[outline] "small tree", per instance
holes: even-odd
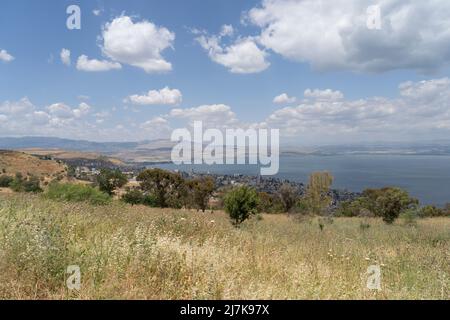
[[[279,193],[280,199],[283,205],[284,211],[285,212],[290,212],[291,210],[295,205],[298,199],[298,190],[290,184],[286,183],[284,183],[280,188]]]
[[[214,191],[215,187],[214,180],[210,177],[203,178],[192,180],[188,182],[188,188],[192,195],[192,199],[194,204],[197,208],[203,212],[207,209],[209,201]]]
[[[114,170],[108,169],[101,169],[100,174],[96,178],[96,182],[100,190],[110,195],[113,195],[115,190],[124,186],[128,181],[127,177],[118,169]]]
[[[329,195],[330,188],[333,182],[333,176],[328,172],[315,172],[311,174],[306,190],[305,203],[310,211],[314,214],[318,215],[322,214],[324,209],[330,206],[332,198]]]
[[[380,215],[387,224],[392,224],[399,216],[403,212],[410,209],[414,209],[418,204],[418,200],[410,197],[407,192],[399,188],[385,188],[383,193],[376,199],[376,203],[375,205],[378,215]]]
[[[226,194],[224,201],[224,206],[226,211],[229,215],[231,219],[233,224],[237,227],[243,222],[249,218],[253,214],[257,213],[258,200],[258,196],[256,191],[252,188],[245,186],[241,186],[233,189]]]

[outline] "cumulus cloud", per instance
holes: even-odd
[[[105,71],[121,69],[122,67],[120,63],[103,60],[92,59],[90,60],[86,55],[82,55],[78,58],[77,63],[77,69],[81,71],[92,72],[101,72]]]
[[[81,103],[78,107],[73,108],[63,103],[55,103],[43,108],[39,108],[32,103],[28,98],[25,97],[17,101],[7,101],[0,104],[0,118],[5,120],[0,127],[0,135],[46,135],[70,137],[87,137],[90,133],[92,138],[96,136],[91,134],[93,131],[85,121],[84,117],[88,115],[90,108],[87,104]]]
[[[172,47],[175,39],[175,34],[166,28],[157,26],[151,22],[145,20],[138,22],[133,22],[132,18],[127,16],[122,16],[114,19],[103,27],[102,37],[103,41],[102,48],[104,54],[113,60],[124,64],[128,64],[142,69],[149,73],[172,71],[172,65],[162,57],[162,52],[166,49]]]
[[[309,98],[296,107],[288,107],[275,111],[265,120],[264,125],[279,128],[285,136],[294,136],[299,139],[315,142],[324,141],[347,141],[351,138],[380,139],[387,140],[418,136],[430,138],[434,136],[444,136],[449,133],[441,130],[450,130],[450,79],[445,78],[418,82],[407,82],[399,85],[399,98],[391,99],[380,97],[375,97],[357,100],[346,100],[339,91],[325,90],[305,90],[305,96]]]
[[[309,89],[306,89],[304,93],[305,98],[313,99],[321,101],[336,101],[344,98],[344,95],[339,91],[334,91],[330,89],[322,90],[317,89],[313,90]]]
[[[290,97],[285,93],[282,94],[277,96],[273,99],[273,103],[278,104],[288,104],[293,103],[297,100],[296,97]]]
[[[448,44],[450,40],[450,18],[450,2],[446,0],[420,1],[387,0],[379,1],[381,12],[381,30],[374,30],[367,27],[368,7],[375,4],[372,0],[337,0],[333,1],[317,0],[264,0],[261,5],[250,10],[246,15],[246,20],[259,27],[261,31],[258,40],[261,45],[291,60],[309,63],[317,70],[330,70],[343,69],[358,72],[380,72],[397,69],[413,69],[422,72],[431,72],[447,65],[450,60],[450,52]]]
[[[63,48],[60,53],[60,57],[63,64],[67,66],[70,66],[71,64],[71,54],[70,50]]]
[[[169,117],[174,118],[184,119],[188,120],[191,124],[195,121],[203,121],[205,126],[218,128],[229,127],[237,124],[238,120],[236,114],[232,111],[231,107],[223,104],[215,104],[211,105],[204,105],[196,107],[184,109],[179,108],[170,110]]]
[[[26,97],[25,97],[17,101],[5,101],[4,103],[0,104],[0,113],[6,114],[10,114],[14,115],[19,114],[25,114],[30,112],[34,110],[36,108],[35,107],[31,101]]]
[[[160,90],[151,90],[144,95],[132,95],[125,99],[125,102],[128,102],[139,105],[179,105],[182,101],[182,95],[179,89],[170,89],[168,86]]]
[[[1,50],[0,51],[0,61],[6,62],[10,62],[14,60],[15,58],[5,50],[3,49]]]
[[[234,32],[232,26],[224,25],[219,35],[211,35],[203,34],[196,38],[196,41],[200,44],[202,48],[206,50],[211,60],[228,68],[230,72],[235,73],[243,74],[258,73],[263,71],[269,67],[270,63],[266,59],[268,54],[263,50],[258,47],[253,38],[249,37],[241,38],[236,39],[233,43],[227,46],[222,44],[222,38],[226,36],[232,36]]]

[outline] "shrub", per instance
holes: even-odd
[[[386,188],[380,196],[376,200],[375,206],[377,214],[383,218],[386,223],[391,224],[398,218],[401,213],[407,210],[414,209],[418,204],[418,200],[411,198],[407,192],[399,188]]]
[[[141,191],[136,189],[133,189],[129,190],[123,195],[121,199],[126,203],[133,205],[145,205],[151,207],[155,207],[157,206],[157,202],[154,196],[150,195],[146,195]]]
[[[6,188],[10,187],[11,182],[12,184],[13,179],[12,177],[4,175],[3,175],[1,176],[0,177],[0,187],[2,188]]]
[[[38,193],[43,192],[43,191],[40,186],[40,183],[39,178],[35,177],[36,176],[31,176],[26,180],[22,182],[23,186],[23,191],[26,192]]]
[[[238,226],[252,215],[257,213],[258,199],[257,192],[253,189],[246,186],[237,187],[228,192],[225,197],[224,202],[225,210],[229,215],[232,221],[233,225]]]
[[[410,226],[416,226],[417,224],[417,219],[420,215],[420,211],[416,209],[409,209],[400,214],[400,218],[402,219],[404,224]]]
[[[101,191],[106,193],[113,196],[115,190],[124,186],[128,182],[128,178],[118,169],[114,170],[108,169],[101,169],[100,173],[96,178],[96,183]]]
[[[279,194],[280,198],[283,205],[284,212],[290,212],[296,203],[298,198],[298,192],[297,188],[296,188],[291,185],[287,183],[285,183],[280,187]]]
[[[258,195],[259,200],[258,205],[258,212],[271,213],[279,213],[284,212],[284,206],[279,196],[270,194],[265,192],[259,192]]]
[[[88,202],[94,205],[103,205],[108,204],[111,200],[110,196],[93,187],[84,185],[72,184],[51,183],[47,191],[46,196],[51,199],[60,201],[77,202]]]
[[[420,209],[420,216],[426,218],[439,217],[446,216],[446,214],[445,210],[438,208],[434,206],[428,205],[429,206],[425,206]]]
[[[136,205],[143,204],[144,196],[144,194],[140,191],[136,189],[131,189],[133,190],[128,190],[121,198],[124,202],[132,205]]]
[[[22,174],[17,172],[15,178],[11,181],[9,185],[12,190],[16,192],[29,192],[36,193],[44,191],[40,188],[40,183],[39,178],[35,177],[36,176],[31,176],[26,179],[24,179]]]

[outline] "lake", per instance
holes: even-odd
[[[397,186],[408,190],[412,196],[417,197],[424,204],[434,204],[440,206],[450,203],[450,156],[406,155],[357,155],[307,156],[281,156],[280,163],[280,169],[276,177],[294,181],[307,182],[310,172],[327,170],[331,172],[335,178],[333,187],[337,189],[346,189],[352,191],[361,191],[366,188],[377,188],[387,186]],[[257,166],[243,165],[225,165],[221,166],[193,165],[185,165],[177,166],[173,164],[162,164],[156,166],[165,169],[188,171],[207,172],[221,174],[238,174],[255,175],[260,171]]]

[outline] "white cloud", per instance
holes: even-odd
[[[73,113],[76,118],[79,118],[86,115],[90,112],[91,108],[89,105],[83,102],[79,104],[79,107],[73,110]]]
[[[102,34],[103,42],[102,49],[104,54],[110,58],[121,63],[127,64],[144,69],[147,73],[164,72],[172,70],[172,65],[162,57],[162,52],[169,47],[173,47],[173,43],[175,39],[175,34],[163,27],[159,27],[152,23],[145,20],[134,23],[130,17],[126,16],[116,17],[113,21],[104,25]]]
[[[345,100],[341,92],[329,90],[306,90],[304,95],[311,99],[295,107],[289,107],[278,110],[273,113],[265,120],[264,125],[281,129],[284,136],[296,137],[296,140],[315,143],[324,141],[345,142],[350,139],[383,140],[393,140],[420,136],[421,139],[447,135],[450,128],[450,79],[446,78],[419,82],[409,82],[399,85],[400,98],[394,99],[375,97],[357,100]]]
[[[233,36],[234,32],[234,29],[232,25],[223,25],[221,28],[220,36]]]
[[[278,104],[288,104],[293,103],[297,100],[296,97],[290,97],[285,93],[282,94],[277,96],[273,99],[273,103]]]
[[[323,101],[335,101],[340,100],[344,98],[344,95],[339,91],[334,91],[330,89],[322,90],[317,89],[313,90],[309,89],[306,89],[304,93],[305,98],[314,99],[314,100]]]
[[[96,16],[101,16],[99,15],[103,12],[102,11],[101,9],[95,9],[91,12]]]
[[[261,5],[249,11],[246,16],[246,20],[259,27],[261,31],[258,40],[263,46],[291,60],[310,63],[315,69],[322,70],[344,69],[359,72],[379,72],[397,69],[413,69],[422,72],[431,72],[449,64],[450,60],[450,51],[448,47],[450,40],[450,18],[450,2],[446,0],[420,1],[386,0],[377,1],[381,8],[381,30],[372,30],[367,27],[367,7],[378,3],[368,0],[336,0],[332,1],[318,0],[264,0]]]
[[[204,126],[211,127],[219,128],[232,126],[237,124],[238,120],[236,115],[229,106],[222,104],[214,104],[212,105],[204,105],[197,107],[185,109],[172,109],[169,114],[169,117],[183,119],[187,119],[191,124],[195,121],[203,121]]]
[[[60,56],[62,63],[66,65],[66,66],[70,66],[71,64],[71,54],[70,50],[63,48],[61,51]]]
[[[0,113],[9,114],[25,114],[30,112],[34,110],[36,108],[35,107],[30,101],[27,97],[25,97],[18,101],[5,101],[4,103],[0,104]]]
[[[14,60],[15,58],[11,55],[5,50],[1,49],[3,50],[0,50],[0,60],[4,62],[10,62]]]
[[[170,137],[171,128],[168,120],[162,117],[155,117],[150,120],[143,123],[139,126],[144,132],[146,136],[144,137],[148,139],[150,136],[152,139],[161,138],[166,138]]]
[[[258,73],[263,71],[269,67],[270,63],[266,61],[267,53],[259,48],[252,37],[242,38],[238,39],[228,46],[221,45],[222,37],[232,35],[234,31],[231,26],[224,25],[219,36],[209,36],[204,34],[196,38],[197,42],[207,51],[211,60],[228,68],[230,72],[235,73],[243,74]]]
[[[121,64],[120,63],[103,60],[98,60],[94,59],[90,60],[89,59],[86,55],[82,55],[78,58],[77,63],[77,69],[81,71],[92,72],[100,72],[112,70],[117,70],[122,68]]]
[[[132,95],[125,99],[125,102],[130,102],[134,104],[141,105],[179,105],[182,101],[182,96],[181,92],[177,89],[171,89],[167,87],[160,90],[150,90],[147,94],[143,95]]]
[[[49,106],[47,108],[48,111],[51,116],[62,119],[70,119],[79,118],[88,114],[91,108],[89,105],[83,102],[79,104],[78,108],[73,109],[69,106],[63,103],[56,103]]]

